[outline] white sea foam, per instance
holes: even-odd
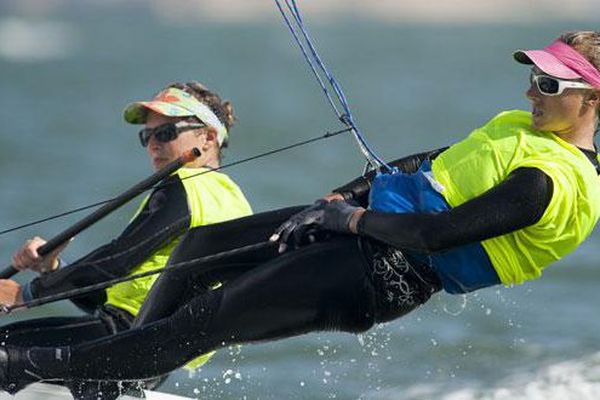
[[[365,396],[366,399],[392,398],[406,400],[427,400],[431,399],[448,400],[596,400],[600,398],[600,352],[580,359],[565,361],[544,366],[534,371],[516,371],[511,375],[502,379],[490,387],[483,387],[479,384],[470,385],[466,384],[461,388],[451,387],[447,384],[434,385],[420,384],[408,388],[389,390]]]
[[[0,57],[15,62],[36,62],[66,58],[76,48],[76,30],[71,26],[62,22],[50,21],[32,21],[25,19],[14,17],[0,19]]]
[[[600,392],[600,352],[582,359],[566,361],[546,366],[534,372],[518,374],[510,377],[499,383],[497,387],[485,390],[477,390],[459,391],[445,395],[444,400],[572,400],[598,400]]]

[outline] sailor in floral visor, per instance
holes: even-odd
[[[234,119],[231,105],[196,81],[183,84],[174,84],[163,90],[150,101],[131,103],[124,111],[124,119],[131,124],[145,124],[138,133],[141,146],[146,150],[154,168],[158,170],[195,146],[203,153],[200,157],[165,180],[141,202],[136,213],[119,236],[69,265],[59,260],[57,251],[41,259],[36,250],[45,243],[44,239],[36,237],[27,242],[13,257],[13,265],[20,269],[29,269],[42,273],[39,277],[22,286],[11,280],[0,280],[0,303],[9,305],[63,292],[67,290],[163,267],[183,234],[192,228],[249,215],[251,208],[238,186],[226,174],[212,171],[220,165],[221,149],[227,144],[228,134]],[[92,294],[71,300],[88,314],[77,317],[58,317],[35,319],[4,326],[0,330],[3,343],[10,346],[41,346],[75,344],[110,336],[130,329],[158,274],[149,277],[123,283]],[[114,399],[124,390],[115,382],[90,382],[75,379],[67,382],[76,399]],[[154,313],[168,313],[168,299],[163,303],[155,302]],[[212,353],[208,352],[188,365],[195,368],[207,361]],[[2,387],[8,391],[16,391],[22,386],[20,378]],[[7,355],[2,349],[0,359]]]

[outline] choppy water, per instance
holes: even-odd
[[[0,8],[0,230],[111,196],[151,172],[134,130],[121,122],[120,110],[129,101],[147,97],[164,84],[176,80],[199,79],[234,102],[239,119],[226,160],[231,161],[314,136],[339,127],[282,24],[167,24],[135,9],[77,8],[43,18],[24,18]],[[168,380],[165,390],[205,399],[230,398],[263,399],[463,399],[597,399],[600,392],[599,297],[598,238],[597,233],[579,251],[548,270],[543,280],[512,289],[490,289],[465,297],[438,296],[422,309],[401,320],[377,328],[361,337],[337,333],[315,334],[280,342],[223,350],[192,379],[180,370]],[[374,147],[387,159],[452,143],[502,109],[528,107],[524,97],[528,70],[512,63],[510,55],[515,48],[541,46],[561,31],[578,26],[567,24],[520,26],[400,26],[353,19],[312,27],[321,49],[345,88],[359,122]],[[351,138],[343,136],[231,169],[230,174],[241,184],[257,211],[311,200],[361,172],[362,161]],[[127,223],[131,206],[78,237],[65,254],[72,259],[104,242]],[[71,217],[0,237],[0,256],[7,262],[16,246],[32,234],[52,235],[75,219]],[[17,318],[77,312],[67,303],[21,313]]]

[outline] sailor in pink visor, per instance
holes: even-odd
[[[534,64],[543,72],[554,77],[563,79],[572,80],[579,79],[589,84],[588,88],[593,88],[600,89],[600,71],[580,53],[562,40],[558,39],[548,46],[541,50],[521,50],[514,53],[514,58],[519,62],[523,64]]]
[[[565,34],[546,47],[540,50],[521,50],[514,53],[514,59],[523,64],[533,65],[530,77],[531,86],[526,94],[532,103],[532,124],[535,129],[553,132],[563,139],[581,148],[594,149],[593,138],[598,126],[600,82],[600,45],[597,32],[587,31],[579,31]]]

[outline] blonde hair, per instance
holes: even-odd
[[[589,61],[600,71],[600,31],[570,31],[572,32],[567,32],[560,36],[560,40],[567,44],[584,56]]]
[[[570,31],[561,35],[560,40],[569,45],[583,56],[600,71],[600,31]],[[600,118],[600,104],[597,109],[597,114],[599,120]],[[597,128],[596,134],[600,131],[600,124]],[[600,96],[600,89],[597,94]]]

